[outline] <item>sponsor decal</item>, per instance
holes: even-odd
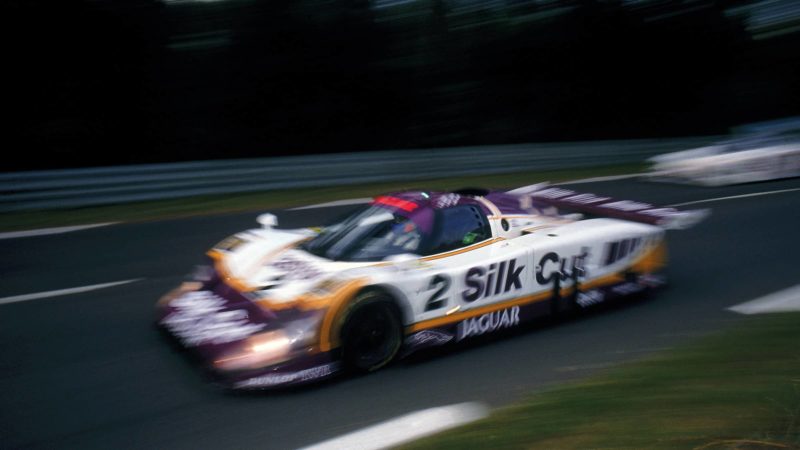
[[[429,311],[447,306],[448,301],[448,297],[447,293],[451,284],[450,277],[445,274],[436,274],[431,280],[428,287],[428,290],[435,290],[435,291],[426,302],[425,311]]]
[[[579,194],[570,196],[565,198],[564,200],[588,205],[603,202],[611,199],[608,197],[599,197],[594,194],[590,193]]]
[[[451,334],[435,330],[424,330],[419,332],[418,332],[411,335],[406,338],[406,345],[410,347],[415,347],[433,345],[442,345],[452,340],[454,338]]]
[[[283,384],[295,382],[302,382],[309,381],[325,377],[334,373],[338,368],[338,363],[331,363],[296,372],[268,374],[248,379],[234,384],[234,388],[247,388],[273,386]]]
[[[561,282],[577,276],[585,276],[585,272],[584,262],[589,255],[588,248],[583,248],[581,254],[568,257],[562,257],[556,252],[549,252],[541,257],[535,269],[535,277],[538,284],[544,285],[553,281],[556,276],[560,276]]]
[[[585,308],[595,304],[602,303],[605,299],[605,294],[601,290],[597,289],[593,289],[584,293],[585,292],[579,292],[577,297],[576,302],[579,306]]]
[[[636,282],[626,282],[615,286],[611,288],[612,292],[619,295],[626,295],[638,292],[643,290],[646,287]]]
[[[573,204],[593,206],[600,208],[630,213],[641,214],[656,218],[670,218],[681,212],[673,208],[660,208],[648,203],[626,200],[611,201],[611,197],[603,197],[590,193],[578,193],[569,189],[557,188],[549,188],[533,192],[530,196],[541,198],[561,201]]]
[[[521,264],[518,268],[516,259],[510,260],[491,264],[487,267],[483,266],[472,267],[467,271],[464,282],[467,287],[461,294],[463,300],[467,302],[473,302],[479,299],[505,293],[513,289],[518,290],[522,288],[520,276],[525,266]]]
[[[540,197],[554,199],[562,199],[569,196],[577,194],[576,192],[571,190],[559,188],[548,188],[533,192],[531,195],[533,197]]]
[[[456,205],[460,199],[460,195],[454,193],[450,193],[442,196],[437,199],[434,204],[434,208],[445,208],[451,206]]]
[[[515,326],[519,324],[519,305],[514,307],[485,314],[465,320],[459,323],[457,327],[457,340],[459,341],[471,336],[476,336]]]
[[[242,309],[226,310],[226,301],[210,291],[194,291],[177,298],[169,304],[175,309],[167,316],[161,320],[161,324],[170,330],[184,344],[188,346],[196,346],[207,343],[216,344],[221,344],[240,340],[264,328],[264,324],[251,323],[247,311]]]
[[[634,253],[639,248],[642,243],[642,238],[631,238],[618,241],[610,242],[605,244],[605,265],[610,265]]]
[[[321,276],[322,272],[316,268],[311,263],[295,258],[289,254],[285,254],[272,263],[271,266],[286,272],[282,279],[287,281],[294,280],[307,280],[317,278]]]

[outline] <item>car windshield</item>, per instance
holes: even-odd
[[[434,209],[390,197],[384,197],[383,203],[374,203],[360,210],[334,225],[325,228],[314,238],[301,244],[300,248],[315,255],[337,261],[380,261],[391,255],[408,254],[423,256],[450,251],[486,240],[492,236],[491,228],[486,218],[478,208],[472,205],[459,205],[442,209]]]
[[[412,213],[376,205],[370,205],[336,224],[326,228],[314,238],[301,245],[301,248],[313,254],[333,260],[354,261],[380,261],[388,256],[407,253],[414,254],[423,254],[430,237],[432,211],[422,208]]]

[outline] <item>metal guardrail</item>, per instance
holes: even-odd
[[[426,179],[475,174],[498,174],[532,170],[564,169],[640,162],[653,155],[697,146],[719,139],[719,137],[696,137],[696,138],[529,144],[373,152],[155,164],[5,173],[0,173],[0,212],[79,207],[187,197],[200,195],[241,193],[291,188],[318,187],[388,181]]]

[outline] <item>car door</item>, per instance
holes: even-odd
[[[422,259],[430,265],[427,281],[422,283],[425,287],[416,301],[416,319],[420,321],[460,313],[506,301],[523,295],[531,286],[529,260],[524,249],[515,246],[512,242],[492,235],[491,228],[484,214],[474,205],[458,205],[438,211],[436,240],[429,256]]]

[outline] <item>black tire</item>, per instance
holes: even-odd
[[[341,330],[342,359],[346,366],[354,370],[362,372],[371,372],[379,369],[389,363],[395,356],[400,348],[402,341],[402,326],[399,311],[392,301],[377,293],[368,293],[358,297],[348,312]]]

